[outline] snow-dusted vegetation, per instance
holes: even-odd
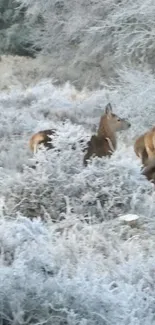
[[[124,79],[119,87],[101,91],[78,93],[72,86],[54,87],[51,81],[45,80],[24,90],[2,91],[0,99],[1,114],[0,132],[1,136],[0,175],[0,206],[1,278],[0,291],[1,307],[0,312],[2,319],[6,319],[8,324],[119,324],[142,324],[152,324],[154,315],[154,268],[155,198],[153,185],[140,174],[140,163],[133,152],[133,142],[136,136],[154,123],[154,106],[155,82],[150,75],[125,71],[122,75]],[[118,136],[118,149],[111,158],[95,158],[86,169],[83,165],[83,153],[80,144],[74,151],[70,147],[80,139],[87,140],[97,127],[99,119],[107,102],[108,97],[116,113],[130,120],[132,127]],[[28,144],[29,136],[37,130],[56,127],[58,131],[54,141],[56,149],[46,152],[41,150],[35,158],[29,151]],[[133,228],[120,222],[118,218],[122,213],[137,213],[140,217],[137,226]],[[29,167],[38,162],[35,169]],[[41,218],[32,220],[32,216]]]
[[[90,88],[99,87],[101,83],[118,77],[117,69],[124,63],[136,68],[137,64],[141,69],[145,69],[149,68],[154,71],[155,61],[154,56],[155,46],[154,42],[155,28],[154,18],[155,14],[155,4],[154,0],[137,1],[129,0],[65,0],[46,0],[46,6],[44,1],[38,0],[15,0],[18,5],[17,13],[21,12],[25,9],[26,13],[24,23],[29,32],[27,35],[27,42],[33,43],[32,52],[39,48],[43,57],[41,61],[44,65],[46,75],[54,77],[61,83],[69,79],[75,85],[81,88],[86,85]],[[26,36],[20,39],[26,41]]]
[[[155,81],[153,71],[153,56],[154,42],[153,38],[155,27],[154,19],[155,5],[152,0],[138,1],[104,1],[104,5],[99,1],[90,2],[76,1],[48,1],[44,2],[23,0],[18,3],[25,11],[25,26],[34,27],[28,37],[35,47],[43,47],[39,55],[35,59],[1,55],[0,68],[1,73],[0,88],[0,325],[27,325],[31,324],[64,325],[155,325],[155,271],[154,262],[155,240],[155,195],[154,186],[141,173],[141,165],[133,150],[133,144],[136,137],[155,124]],[[83,164],[83,147],[91,135],[96,132],[100,118],[108,101],[112,104],[113,111],[120,116],[129,120],[132,128],[118,133],[118,148],[110,158],[93,158],[86,168]],[[28,143],[31,135],[37,131],[56,127],[57,133],[54,139],[54,150],[40,150],[35,156],[29,151]],[[139,216],[133,225],[118,218],[125,213]],[[77,38],[72,47],[76,46],[72,52],[68,42]],[[94,69],[95,62],[101,65],[98,70]],[[82,90],[78,91],[74,86],[76,83]],[[100,88],[93,89],[100,82]],[[71,148],[76,143],[76,150]],[[41,12],[42,17],[37,20]],[[82,138],[85,143],[80,144]],[[54,9],[59,15],[59,20]]]

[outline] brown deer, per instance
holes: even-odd
[[[146,176],[146,177],[149,181],[153,181],[155,184],[155,127],[152,128],[152,129],[146,132],[138,138],[136,140],[134,144],[134,150],[137,156],[141,159],[143,166],[142,174]]]
[[[98,130],[97,135],[92,135],[92,136],[89,142],[88,140],[86,151],[87,149],[87,151],[84,157],[84,164],[86,167],[88,161],[90,157],[94,155],[99,157],[106,156],[111,156],[112,154],[116,149],[117,145],[116,132],[119,131],[123,130],[127,130],[131,125],[127,120],[121,118],[112,112],[112,107],[110,103],[109,102],[105,108],[105,114],[101,117]]]
[[[149,161],[153,159],[154,157],[155,159],[155,127],[154,127],[144,135],[144,144],[146,151],[147,152]]]
[[[52,142],[52,137],[50,136],[55,136],[56,134],[56,130],[54,129],[52,129],[40,131],[37,133],[33,134],[29,141],[29,147],[31,151],[35,154],[37,151],[40,144],[43,144],[46,149],[53,149],[54,147],[53,143]],[[72,145],[72,150],[76,150],[76,145],[74,142]],[[82,139],[77,141],[80,143],[78,144],[83,144],[84,142],[84,140]]]
[[[148,156],[145,146],[144,141],[144,137],[146,133],[137,138],[134,144],[134,150],[137,156],[141,159],[142,163],[145,166],[146,165],[148,160]]]
[[[152,160],[148,162],[146,166],[145,164],[144,167],[142,170],[142,175],[146,175],[144,176],[148,179],[146,180],[153,182],[155,185],[155,158],[152,158],[154,159],[150,159]]]
[[[56,134],[56,130],[50,130],[52,129],[40,131],[37,133],[33,134],[29,141],[29,146],[30,150],[34,153],[36,153],[38,148],[40,144],[42,144],[48,149],[54,148],[54,147],[51,141],[52,140],[51,137],[52,136]]]

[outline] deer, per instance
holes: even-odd
[[[136,140],[134,144],[134,150],[137,156],[141,159],[143,164],[146,165],[148,161],[155,157],[155,127],[152,127],[151,130],[150,130],[139,136]]]
[[[136,140],[134,144],[134,151],[138,158],[139,157],[141,159],[142,163],[145,167],[146,164],[147,166],[148,156],[145,146],[144,141],[144,137],[146,133],[141,135],[140,135]]]
[[[43,130],[36,133],[32,135],[29,141],[29,147],[31,151],[35,154],[37,153],[38,149],[40,144],[44,144],[43,145],[47,150],[55,148],[52,142],[52,136],[55,136],[56,134],[56,129],[49,129],[47,130]],[[72,145],[72,150],[76,150],[76,145],[74,142]],[[82,139],[78,141],[80,145],[84,143],[84,140]]]
[[[111,103],[108,103],[105,108],[105,112],[103,116],[101,116],[97,133],[96,135],[92,135],[90,141],[88,141],[85,155],[84,156],[83,162],[86,167],[88,163],[88,161],[91,157],[92,156],[97,156],[99,157],[108,156],[110,157],[116,149],[117,147],[117,141],[116,132],[124,130],[127,130],[131,126],[130,122],[124,119],[113,113],[113,111]]]
[[[148,181],[150,181],[155,184],[155,158],[153,158],[152,160],[151,158],[151,162],[150,160],[147,165],[143,166],[145,167],[143,168],[141,173],[146,177]]]
[[[144,136],[144,144],[148,157],[149,161],[153,159],[154,157],[155,159],[155,127],[153,127],[150,131],[146,132],[146,134]]]
[[[56,130],[48,129],[50,130],[46,130],[40,131],[31,136],[30,140],[29,141],[29,147],[30,149],[34,154],[37,153],[38,148],[40,144],[43,144],[47,149],[51,149],[54,148],[51,139],[52,141],[51,136],[54,136],[56,134]]]
[[[134,150],[136,154],[141,160],[143,166],[142,169],[142,174],[146,176],[146,177],[149,181],[153,181],[155,184],[155,127],[154,127],[150,130],[148,131],[143,134],[137,138],[134,144]]]

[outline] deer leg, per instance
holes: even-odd
[[[143,165],[146,166],[148,163],[148,155],[146,149],[144,148],[140,155],[142,156],[140,157]]]

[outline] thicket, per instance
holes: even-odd
[[[74,0],[61,1],[56,0],[43,2],[38,0],[28,0],[4,1],[0,0],[1,14],[1,44],[0,51],[19,54],[34,55],[42,56],[42,64],[46,65],[45,76],[54,76],[60,83],[69,80],[79,87],[86,85],[91,88],[99,86],[104,80],[109,81],[113,78],[118,76],[117,70],[123,64],[135,66],[141,69],[149,68],[154,71],[155,60],[154,57],[155,44],[154,40],[155,30],[155,3],[151,0],[147,0],[143,1],[139,0],[134,1],[128,0],[123,1],[117,0],[97,0],[93,1],[83,0],[78,1]]]

